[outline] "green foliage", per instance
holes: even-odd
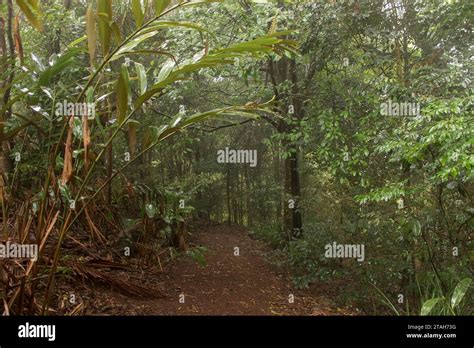
[[[267,225],[256,226],[249,232],[257,238],[265,241],[270,244],[274,248],[280,248],[284,247],[286,243],[281,232],[281,226],[277,224],[265,224]]]
[[[3,59],[0,77],[5,103],[0,104],[0,137],[13,165],[2,205],[4,220],[18,210],[11,202],[24,201],[26,209],[34,204],[32,226],[37,226],[39,237],[46,234],[45,222],[59,211],[56,253],[49,258],[54,264],[47,289],[53,282],[63,240],[77,221],[83,219],[86,208],[94,222],[108,218],[103,229],[111,239],[116,235],[114,220],[125,230],[145,220],[147,231],[164,245],[172,239],[178,225],[201,213],[212,220],[247,225],[255,237],[265,240],[276,250],[280,263],[291,269],[295,287],[304,288],[314,283],[330,281],[352,285],[342,290],[341,301],[354,302],[370,313],[472,315],[473,207],[474,127],[472,75],[473,62],[469,28],[473,9],[467,2],[402,2],[400,12],[382,0],[367,0],[359,9],[354,1],[288,2],[258,1],[144,1],[78,3],[67,11],[59,0],[40,8],[40,1],[16,1],[17,8],[31,25],[20,27],[25,59]],[[363,263],[324,258],[324,246],[333,243],[364,243],[367,256]],[[216,163],[216,151],[228,147],[257,150],[258,167]],[[95,103],[96,116],[74,118],[68,145],[69,120],[55,112],[57,102]],[[299,200],[296,209],[303,217],[303,236],[292,239],[282,233],[287,226],[288,198]],[[420,114],[403,117],[382,115],[380,106],[388,101],[419,103]],[[205,266],[204,247],[188,249],[187,255]],[[57,181],[66,166],[72,166],[72,179],[64,184]],[[76,212],[66,203],[77,200]],[[173,260],[178,252],[172,247],[169,255]],[[19,221],[4,225],[23,226]]]
[[[16,0],[17,5],[19,6],[21,10],[27,18],[31,25],[34,26],[37,30],[42,31],[43,29],[43,25],[41,17],[42,17],[42,13],[39,0]]]
[[[186,254],[188,256],[198,263],[201,267],[205,267],[207,264],[206,257],[205,259],[205,254],[207,251],[206,247],[198,246],[187,251]]]
[[[450,297],[443,296],[441,297],[432,298],[423,302],[420,314],[423,315],[459,315],[463,314],[463,308],[473,304],[466,301],[465,306],[461,306],[462,301],[468,291],[470,286],[472,282],[472,278],[465,278],[457,284],[452,292]]]

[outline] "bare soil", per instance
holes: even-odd
[[[207,263],[204,267],[190,257],[183,255],[166,266],[162,272],[151,272],[143,273],[135,280],[142,285],[154,288],[164,295],[157,298],[135,298],[127,296],[105,286],[82,289],[85,312],[81,314],[116,315],[342,315],[354,314],[349,310],[337,308],[327,297],[326,293],[334,292],[334,287],[317,286],[310,290],[298,290],[293,287],[287,272],[269,262],[267,256],[271,250],[263,242],[251,238],[244,228],[237,226],[217,225],[204,228],[194,233],[190,242],[191,246],[203,246],[208,250],[204,253]],[[129,281],[135,276],[123,272],[123,277]],[[238,247],[239,255],[234,254]]]

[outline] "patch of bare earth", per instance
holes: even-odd
[[[294,289],[288,276],[267,261],[265,255],[271,250],[263,243],[251,238],[243,228],[235,226],[218,225],[209,227],[194,233],[191,242],[192,246],[203,246],[207,248],[205,254],[207,265],[202,267],[194,260],[189,257],[183,256],[167,265],[163,271],[143,274],[136,281],[155,288],[164,295],[157,298],[131,298],[106,287],[84,288],[85,314],[138,315],[326,315],[351,314],[346,311],[334,308],[332,302],[325,297],[322,288],[320,294]],[[123,274],[128,280],[133,279],[131,274]],[[234,255],[237,247],[240,255]],[[294,295],[294,302],[289,301]]]

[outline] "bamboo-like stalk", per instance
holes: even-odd
[[[107,55],[98,68],[90,77],[79,95],[76,101],[80,102],[85,95],[86,92],[94,80],[115,54],[121,48],[131,40],[144,29],[157,20],[189,2],[182,2],[184,3],[179,3],[151,19],[131,34],[108,55]],[[69,222],[72,216],[72,211],[70,208],[61,226],[53,260],[45,292],[45,297],[42,312],[43,316],[48,305],[49,299],[49,294],[58,263],[61,246],[67,232],[72,225]],[[113,140],[129,119],[134,115],[137,110],[135,108],[122,122],[111,136],[104,147],[100,152],[96,159],[91,165],[76,195],[75,200],[77,201],[85,186],[88,182],[97,163]],[[56,146],[53,158],[56,158],[60,144],[64,136],[67,126],[67,122],[65,122],[58,142]],[[79,215],[78,213],[73,220],[74,222],[84,209],[81,209]],[[116,176],[113,174],[112,178]],[[48,182],[50,178],[48,175]]]

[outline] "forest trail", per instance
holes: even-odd
[[[332,309],[329,303],[324,297],[309,295],[303,291],[294,289],[288,275],[268,261],[266,256],[270,250],[262,241],[252,239],[244,228],[237,226],[213,225],[194,233],[190,242],[192,246],[206,246],[205,258],[207,262],[207,266],[201,266],[192,258],[183,256],[171,263],[160,273],[156,275],[157,280],[167,297],[156,299],[141,299],[131,298],[109,290],[101,293],[111,309],[110,314],[134,315],[328,315],[343,314],[340,310]],[[234,254],[238,247],[239,257]],[[294,303],[289,301],[294,295]]]

